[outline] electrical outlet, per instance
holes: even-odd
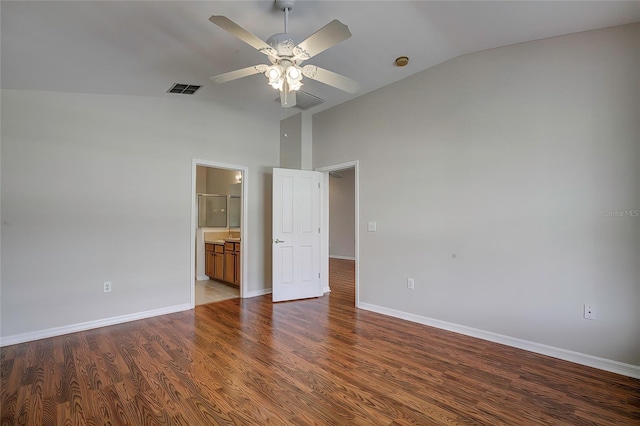
[[[107,281],[109,282],[104,282],[103,287],[105,293],[107,292],[111,292],[112,286],[111,282]]]
[[[594,320],[596,319],[596,315],[594,306],[589,304],[585,304],[584,307],[584,317],[585,319]]]
[[[415,282],[413,278],[407,278],[407,288],[413,290],[415,287]]]

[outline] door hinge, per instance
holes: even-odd
[[[318,273],[318,278],[320,278],[320,273]]]
[[[318,182],[318,189],[320,189],[320,182]]]
[[[320,233],[320,228],[318,228],[318,233]]]

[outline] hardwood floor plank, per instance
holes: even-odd
[[[355,309],[354,262],[331,258],[330,294],[322,298],[273,304],[268,296],[246,299],[233,299],[199,306],[189,311],[0,348],[0,424],[78,425],[454,425],[640,425],[640,381],[529,352],[373,313]]]

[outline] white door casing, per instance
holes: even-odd
[[[322,173],[313,171],[273,168],[273,179],[272,272],[272,298],[274,302],[316,297],[322,296],[323,291],[320,279],[320,245],[321,191]]]

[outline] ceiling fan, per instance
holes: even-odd
[[[293,7],[295,0],[276,0],[277,7],[284,12],[284,33],[275,34],[264,41],[224,16],[210,16],[210,21],[256,49],[267,56],[272,65],[260,64],[210,77],[216,83],[223,83],[255,74],[262,73],[267,77],[269,85],[280,91],[280,98],[282,107],[296,106],[296,92],[303,85],[302,80],[303,76],[354,94],[359,90],[359,85],[356,81],[328,70],[312,65],[300,65],[305,61],[350,37],[351,33],[346,25],[337,20],[332,21],[300,43],[296,44],[291,34],[287,33],[288,13]]]

